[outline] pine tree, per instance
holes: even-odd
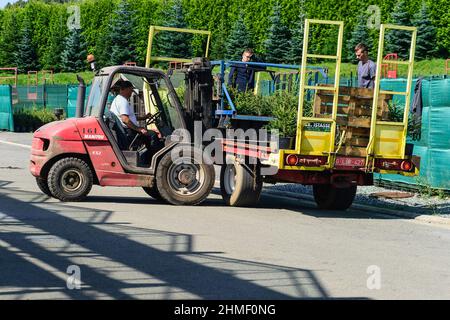
[[[267,40],[265,42],[265,54],[267,62],[276,63],[284,63],[288,59],[289,51],[289,47],[290,35],[289,28],[282,23],[281,18],[281,4],[277,1],[274,6],[272,15],[270,19],[271,24]]]
[[[244,50],[252,46],[251,36],[245,24],[244,19],[242,13],[234,23],[229,37],[227,42],[226,49],[226,59],[240,61]]]
[[[388,30],[386,36],[386,48],[389,53],[397,53],[401,59],[408,59],[411,40],[411,33],[407,31],[399,30]],[[407,10],[406,2],[403,0],[399,0],[396,5],[391,15],[391,23],[396,24],[394,25],[409,26],[410,24],[410,18],[409,14]]]
[[[429,16],[429,9],[427,4],[424,1],[420,10],[413,16],[412,24],[417,27],[418,30],[416,44],[416,53],[415,55],[417,60],[421,60],[425,59],[430,58],[435,54],[436,50],[436,29],[433,25],[431,20]]]
[[[17,50],[15,55],[15,59],[19,72],[35,71],[39,69],[38,59],[36,49],[32,42],[32,26],[30,18],[26,16],[23,22],[20,34],[20,39],[17,45]]]
[[[305,20],[307,16],[306,15],[304,0],[301,0],[299,6],[300,4],[300,12],[297,20],[292,31],[292,37],[289,43],[289,51],[286,59],[289,63],[294,64],[300,64],[302,59],[303,46],[304,32],[304,26]]]
[[[65,48],[62,54],[62,67],[64,71],[70,72],[74,72],[81,71],[86,69],[86,64],[85,60],[87,55],[81,29],[75,29],[70,30],[65,42]]]
[[[192,36],[184,33],[166,32],[162,32],[156,37],[155,46],[159,55],[167,57],[180,58],[188,58],[192,57],[192,48],[191,44],[192,40]],[[184,15],[182,4],[182,0],[175,0],[167,3],[167,7],[163,12],[163,26],[167,27],[182,28],[186,28],[187,26]]]
[[[357,18],[357,23],[352,31],[351,36],[347,43],[347,48],[348,52],[347,59],[352,62],[357,62],[354,49],[358,43],[362,43],[366,44],[370,50],[372,45],[372,41],[368,31],[367,24],[367,17],[364,13],[360,13]]]
[[[134,37],[135,21],[135,13],[131,10],[129,2],[126,0],[121,0],[113,16],[110,34],[109,36],[110,44],[109,52],[110,52],[109,64],[114,65],[121,65],[128,61],[136,61],[136,53]]]
[[[65,16],[62,11],[54,9],[48,29],[49,34],[49,38],[47,46],[42,59],[43,61],[43,67],[46,69],[51,69],[56,71],[60,71],[62,67],[62,54],[64,50],[65,40],[67,29],[65,22]]]

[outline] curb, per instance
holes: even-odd
[[[442,217],[427,215],[422,215],[400,211],[398,210],[378,207],[372,206],[356,203],[354,203],[350,209],[351,210],[368,211],[376,213],[399,217],[423,222],[437,224],[446,225],[450,226],[450,218],[446,218]],[[266,188],[263,188],[263,192],[272,195],[293,198],[301,200],[305,200],[311,202],[315,205],[314,199],[312,195],[302,194],[298,194],[293,192],[285,191],[279,191]]]

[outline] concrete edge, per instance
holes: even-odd
[[[403,211],[366,205],[357,203],[354,203],[350,209],[356,209],[362,211],[366,211],[404,218],[409,219],[415,220],[423,222],[430,223],[445,225],[450,225],[450,218],[447,218],[429,215],[420,215],[412,213],[404,212]],[[302,194],[298,194],[293,192],[285,191],[280,191],[274,190],[264,187],[263,192],[268,194],[304,200],[315,203],[314,199],[312,195]]]

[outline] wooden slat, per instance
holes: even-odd
[[[366,148],[364,147],[358,147],[342,146],[339,150],[338,154],[340,155],[351,156],[359,156],[363,157],[367,156]]]
[[[349,117],[342,116],[339,116],[338,115],[336,123],[340,125],[344,125],[350,127],[355,127],[370,128],[370,124],[371,124],[370,118]]]

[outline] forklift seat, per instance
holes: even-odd
[[[123,150],[129,150],[130,145],[131,143],[130,139],[127,135],[119,118],[112,112],[108,112],[106,116],[106,120],[107,124],[114,136],[117,142],[120,149]]]

